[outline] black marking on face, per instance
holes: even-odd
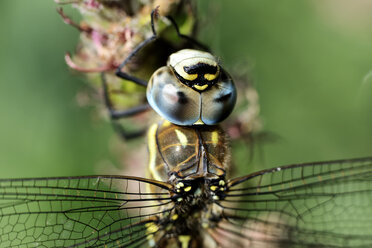
[[[207,74],[216,74],[218,69],[217,66],[213,66],[208,64],[202,63],[198,63],[191,66],[184,66],[183,68],[186,73],[191,74],[198,74],[198,76],[204,75]]]
[[[219,79],[220,81],[220,75],[217,75],[215,79],[213,80],[207,80],[203,75],[217,73],[218,69],[216,66],[213,66],[202,63],[207,67],[201,66],[203,67],[196,67],[190,68],[192,67],[187,67],[188,71],[184,70],[189,74],[197,74],[197,78],[193,80],[188,80],[183,77],[177,73],[177,71],[173,68],[172,67],[172,71],[176,77],[180,82],[193,89],[199,92],[201,92],[204,90],[199,90],[194,88],[193,86],[196,85],[201,86],[206,85],[211,86],[215,84]],[[190,72],[196,70],[200,70],[196,73],[190,73]]]

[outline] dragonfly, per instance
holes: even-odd
[[[0,247],[208,247],[372,247],[372,234],[371,207],[372,199],[372,158],[363,158],[282,166],[264,170],[233,179],[217,178],[204,176],[186,180],[182,179],[174,183],[129,176],[91,176],[48,178],[0,179]],[[162,132],[176,131],[178,127],[172,124],[166,127],[162,126]],[[187,172],[174,170],[181,174]],[[194,128],[188,132],[197,132]],[[179,144],[172,148],[183,146]]]
[[[372,247],[371,205],[372,201],[372,157],[279,166],[238,177],[231,177],[230,172],[232,165],[230,158],[229,138],[226,133],[218,124],[230,115],[236,100],[236,89],[230,76],[210,53],[192,49],[181,50],[171,55],[167,65],[155,72],[148,83],[120,71],[138,50],[156,38],[153,19],[155,14],[154,10],[151,16],[154,36],[140,44],[134,51],[118,68],[118,76],[146,86],[149,105],[163,118],[149,127],[147,136],[148,142],[149,159],[146,177],[120,176],[116,175],[12,179],[0,179],[0,247],[177,247],[181,248],[208,247]],[[126,117],[142,111],[142,107],[118,113],[110,108],[111,104],[104,89],[106,102],[112,117]]]

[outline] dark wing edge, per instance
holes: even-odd
[[[0,179],[0,247],[38,246],[44,247],[142,247],[149,242],[145,237],[149,237],[158,231],[157,225],[158,217],[171,211],[173,206],[170,194],[172,186],[166,183],[138,177],[120,176],[84,176],[78,177],[30,178],[22,179]]]
[[[223,237],[227,240],[233,239],[241,245],[251,244],[249,247],[307,247],[372,247],[372,157],[363,158],[311,163],[289,165],[261,171],[242,177],[233,179],[228,182],[225,197],[216,203],[223,211],[223,220],[219,222],[213,231],[217,237]]]

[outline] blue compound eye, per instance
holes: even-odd
[[[208,90],[202,93],[202,101],[201,108],[202,106],[201,115],[201,120],[207,125],[212,125],[217,124],[226,119],[232,112],[236,102],[237,96],[236,89],[234,84],[231,78],[223,71],[221,74],[221,79],[213,86]]]
[[[175,77],[168,67],[162,67],[156,71],[150,80],[147,89],[147,99],[152,108],[161,116],[172,123],[179,125],[192,125],[199,120],[201,107],[200,98],[200,94],[187,86],[180,83]]]
[[[161,116],[172,123],[185,126],[192,125],[212,125],[217,124],[227,118],[233,110],[236,100],[236,89],[232,80],[220,67],[215,59],[211,54],[195,50],[185,49],[171,55],[167,66],[160,68],[152,75],[147,88],[147,99],[152,108]]]

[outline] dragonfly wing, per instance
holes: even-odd
[[[145,238],[158,232],[157,223],[157,217],[172,210],[172,204],[169,192],[171,186],[165,183],[152,180],[134,177],[114,176],[89,176],[85,177],[79,177],[0,180],[0,247],[145,247],[149,241]],[[150,193],[149,187],[156,188],[158,193]]]
[[[301,164],[279,167],[254,173],[246,176],[233,179],[228,182],[226,198],[216,203],[223,209],[223,218],[211,232],[211,236],[223,247],[248,247],[372,247],[372,157],[371,158],[357,159]]]

